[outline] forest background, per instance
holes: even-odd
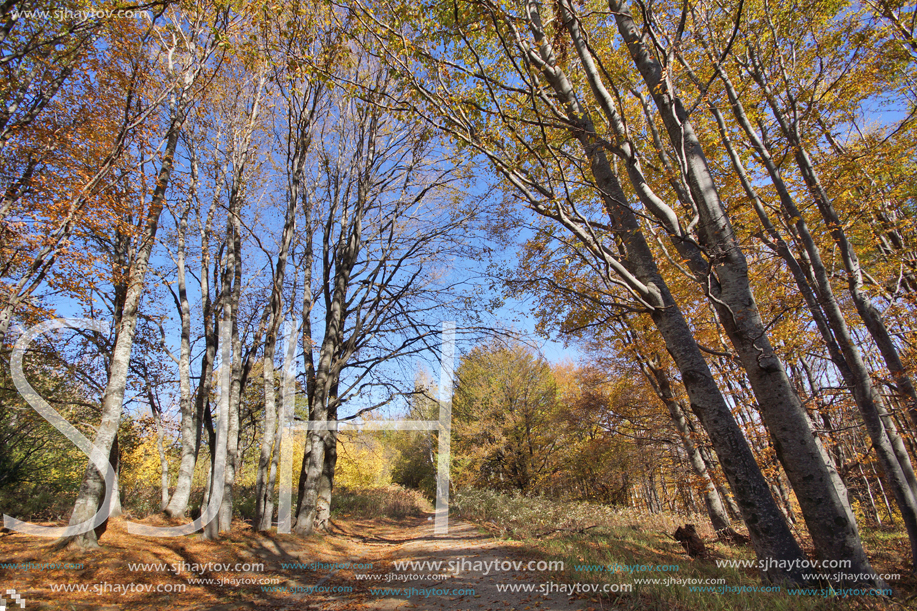
[[[192,520],[213,541],[241,518],[264,532],[274,527],[284,418],[317,422],[344,419],[434,419],[441,408],[437,380],[442,321],[456,321],[459,353],[452,403],[452,490],[484,490],[701,516],[721,540],[736,543],[747,537],[757,558],[850,560],[850,571],[831,585],[887,586],[873,570],[861,533],[885,529],[907,540],[910,572],[917,557],[917,393],[914,383],[917,268],[914,168],[917,7],[892,0],[718,3],[530,2],[170,2],[139,5],[21,0],[0,5],[0,510],[23,521],[77,525],[100,515],[166,516],[177,525]],[[318,428],[294,440],[294,533],[326,530],[337,490],[397,484],[434,496],[435,433],[344,434]],[[41,397],[104,454],[93,462],[26,402],[15,381],[18,366]],[[104,542],[105,520],[59,544],[89,550]],[[39,333],[36,326],[61,317],[106,321],[104,330],[73,322]],[[806,583],[801,571],[788,568],[761,574],[774,583]]]

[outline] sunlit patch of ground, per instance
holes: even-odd
[[[729,586],[761,586],[756,570],[716,568],[715,559],[754,559],[751,549],[714,543],[711,533],[698,529],[710,546],[711,559],[691,561],[671,535],[674,518],[599,511],[593,506],[577,506],[530,499],[480,497],[471,504],[473,512],[458,498],[447,536],[435,537],[430,514],[416,511],[397,517],[368,517],[369,510],[336,517],[329,532],[308,537],[255,532],[240,520],[217,542],[204,541],[199,534],[176,538],[156,538],[128,535],[124,518],[113,519],[101,541],[102,548],[94,551],[56,550],[54,541],[12,532],[0,533],[0,564],[17,564],[17,568],[0,568],[0,596],[12,589],[27,602],[24,609],[216,611],[255,609],[344,611],[425,609],[445,611],[488,610],[570,611],[580,609],[741,610],[745,611],[916,608],[917,580],[912,576],[906,536],[900,532],[867,531],[863,538],[875,569],[881,573],[900,573],[902,578],[893,584],[900,596],[893,601],[860,597],[854,600],[791,596],[787,594],[727,594],[690,592],[684,586],[642,585],[625,594],[596,595],[502,591],[505,584],[630,583],[634,578],[652,575],[591,573],[573,568],[577,565],[679,565],[678,578],[725,577]],[[447,564],[465,562],[564,560],[566,570],[536,571],[450,571]],[[444,579],[431,577],[426,570],[395,569],[396,561],[442,561]],[[156,526],[178,525],[182,522],[153,517],[141,522]],[[415,588],[416,594],[379,593],[382,588]],[[75,568],[47,568],[68,563]]]

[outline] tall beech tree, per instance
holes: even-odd
[[[689,241],[677,220],[666,227],[674,239],[674,244],[708,294],[723,326],[743,364],[769,430],[776,440],[777,454],[792,484],[819,555],[826,559],[848,559],[866,575],[873,573],[859,539],[858,529],[848,502],[844,485],[819,440],[813,433],[811,423],[783,365],[771,346],[749,282],[747,263],[716,187],[706,156],[678,92],[664,70],[665,54],[660,57],[649,33],[652,23],[637,25],[622,1],[610,0],[609,5],[621,36],[655,104],[672,146],[678,152],[681,174],[688,189],[684,194],[695,211],[698,242]],[[579,28],[572,7],[567,5],[569,10],[564,18],[582,62],[589,74],[591,88],[600,101],[607,120],[613,125],[616,117],[611,97],[604,89],[597,69],[589,70],[588,65],[593,60],[584,38],[577,41]],[[646,193],[642,199],[647,208],[663,222],[672,222],[670,210]],[[638,191],[643,183],[642,178],[630,171],[631,182]]]
[[[311,148],[319,119],[327,107],[328,89],[318,71],[307,70],[300,62],[279,62],[272,76],[272,85],[276,88],[282,110],[280,122],[284,126],[279,141],[285,161],[286,205],[280,242],[272,277],[270,311],[263,355],[263,382],[265,402],[265,415],[256,485],[256,520],[258,529],[269,530],[273,512],[273,493],[282,428],[276,395],[274,358],[278,332],[282,318],[283,286],[297,220],[302,215],[306,223],[298,233],[305,234],[307,266],[303,302],[304,312],[311,309],[311,278],[312,204],[306,180]],[[312,61],[320,65],[320,57],[327,58],[321,68],[327,69],[336,58],[335,30],[317,36],[310,26],[309,15],[297,4],[291,12],[290,28],[276,33],[282,40],[279,52],[281,58],[312,56]],[[311,337],[308,324],[303,335]],[[311,353],[311,345],[303,349]],[[294,299],[289,299],[291,310]]]
[[[320,244],[315,253],[316,279],[321,281],[315,298],[324,320],[316,335],[305,300],[303,311],[303,348],[306,354],[306,382],[310,422],[336,421],[340,405],[359,394],[374,397],[383,405],[401,393],[381,375],[390,361],[431,350],[438,345],[441,320],[473,321],[473,313],[464,309],[465,280],[456,272],[457,262],[479,256],[471,237],[476,229],[486,197],[469,195],[464,189],[464,161],[424,125],[387,109],[387,98],[398,86],[384,69],[363,55],[347,69],[337,72],[334,77],[347,85],[346,95],[338,95],[318,138],[317,188],[311,208]],[[333,483],[337,433],[330,430],[309,430],[301,475],[294,531],[305,534],[327,526]],[[312,341],[319,345],[317,359],[312,361]],[[311,241],[306,240],[306,257],[312,254]],[[301,259],[303,268],[313,262]]]
[[[199,91],[198,79],[217,48],[219,31],[228,27],[228,11],[189,8],[184,11],[175,10],[170,16],[172,25],[160,34],[160,53],[166,73],[172,84],[165,121],[164,147],[161,163],[149,201],[145,203],[143,229],[136,237],[136,248],[126,274],[126,291],[121,305],[107,385],[102,400],[102,420],[93,440],[94,444],[107,452],[112,448],[120,419],[140,301],[143,296],[146,274],[171,176],[181,128]],[[104,476],[90,463],[87,467],[69,523],[78,524],[91,518],[96,512],[104,495]],[[104,523],[99,529],[75,536],[68,543],[82,548],[96,547],[99,535],[104,531]]]
[[[199,169],[195,137],[185,138],[191,172],[187,198],[176,213],[173,206],[173,216],[176,220],[176,253],[170,255],[176,266],[175,288],[167,284],[179,315],[181,333],[180,338],[179,356],[169,355],[178,367],[181,455],[175,487],[164,510],[169,517],[183,517],[190,499],[193,475],[200,449],[204,410],[209,408],[210,387],[217,346],[213,321],[214,309],[210,294],[209,275],[209,239],[216,207],[215,199],[210,205],[205,219],[200,218],[201,204],[198,191]],[[201,257],[200,290],[205,346],[201,359],[201,373],[196,391],[191,388],[192,315],[188,289],[188,246],[192,211],[197,213],[200,227]],[[165,346],[166,331],[161,328],[162,341]]]
[[[533,210],[558,221],[577,236],[604,269],[609,284],[623,285],[654,318],[680,370],[694,410],[708,429],[760,557],[800,557],[801,552],[786,526],[749,451],[746,473],[736,477],[736,458],[749,449],[736,425],[709,372],[704,357],[667,289],[606,151],[619,158],[644,213],[652,216],[667,233],[684,263],[712,304],[743,365],[801,507],[819,554],[825,558],[852,560],[864,576],[873,574],[862,547],[843,483],[817,437],[785,368],[769,343],[764,322],[755,303],[745,259],[716,188],[707,159],[678,95],[649,36],[620,2],[609,4],[612,20],[593,12],[589,24],[573,5],[562,2],[552,10],[534,1],[512,10],[485,2],[442,6],[436,40],[441,49],[411,37],[411,54],[399,54],[397,41],[409,34],[367,9],[367,24],[380,32],[379,52],[411,83],[421,100],[416,106],[421,115],[490,161]],[[644,83],[676,156],[682,204],[691,216],[686,221],[654,191],[641,168],[638,147],[630,140],[615,91]],[[590,27],[615,25],[631,57],[623,61],[617,53],[613,72],[609,67],[611,49],[597,51]],[[616,247],[607,247],[585,215],[594,208],[586,188],[602,199]],[[597,129],[589,109],[598,108],[609,133]],[[418,32],[431,24],[407,9]],[[582,160],[570,146],[575,141],[581,148]],[[777,579],[799,579],[798,575],[768,576]],[[429,66],[430,78],[417,75]],[[566,142],[556,139],[566,131]]]

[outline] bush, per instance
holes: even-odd
[[[121,498],[122,510],[135,518],[140,519],[156,514],[160,512],[161,497],[161,488],[158,486],[144,485],[137,485],[130,487],[121,487]]]
[[[370,488],[354,489],[338,488],[332,496],[332,515],[360,518],[372,518],[381,516],[396,519],[412,516],[419,516],[433,510],[429,501],[417,490],[410,490],[394,485],[382,488]]]
[[[53,485],[33,485],[21,484],[0,489],[0,513],[7,514],[26,521],[41,522],[50,522],[68,519],[73,508],[76,496],[76,490],[63,490]]]
[[[561,501],[543,496],[527,497],[517,493],[508,494],[494,491],[469,488],[461,490],[452,497],[451,512],[467,520],[495,527],[503,537],[518,539],[538,538],[553,531],[577,531],[596,526],[603,528],[625,528],[641,530],[649,528],[659,532],[673,532],[681,523],[694,522],[703,536],[712,537],[713,533],[706,518],[701,516],[687,516],[663,513],[652,514],[632,508],[604,505],[580,501]]]

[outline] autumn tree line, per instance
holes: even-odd
[[[557,372],[518,345],[481,344],[459,366],[455,397],[455,483],[551,493],[662,510],[702,508],[720,533],[744,525],[758,558],[785,562],[765,576],[776,582],[802,582],[803,536],[821,560],[850,560],[850,582],[880,586],[863,548],[858,521],[901,523],[917,563],[917,483],[912,462],[917,430],[914,313],[917,282],[913,169],[917,8],[888,0],[645,4],[615,0],[270,3],[237,4],[182,2],[143,5],[144,19],[35,18],[47,3],[22,1],[0,7],[2,198],[0,202],[0,332],[7,361],[20,330],[59,314],[113,320],[110,334],[75,329],[37,339],[26,361],[33,383],[76,417],[116,465],[124,406],[143,401],[151,410],[163,464],[161,510],[173,519],[187,516],[198,472],[209,473],[198,507],[220,497],[219,513],[203,526],[209,539],[230,527],[242,469],[253,468],[256,527],[272,527],[285,393],[295,385],[299,420],[333,421],[347,402],[369,411],[401,397],[413,411],[429,410],[423,383],[406,390],[400,363],[438,351],[438,322],[455,319],[469,342],[482,338],[490,306],[471,277],[485,275],[507,298],[534,297],[538,328],[580,346],[588,361]],[[336,433],[313,428],[305,438],[298,474],[294,531],[308,534],[328,522],[338,449]],[[9,478],[40,459],[47,435],[3,379],[3,462]],[[104,475],[90,463],[83,474],[69,523],[90,520],[105,496]],[[302,364],[294,382],[280,371],[286,349]],[[179,430],[170,436],[163,414],[177,404]],[[178,447],[177,473],[167,474],[169,440]],[[68,543],[96,546],[101,527]],[[499,255],[521,243],[517,261]]]
[[[104,450],[117,476],[123,418],[154,431],[162,481],[159,511],[178,521],[194,516],[208,539],[230,528],[242,468],[257,470],[250,496],[260,528],[272,527],[283,422],[337,419],[339,407],[357,397],[366,411],[413,392],[400,386],[400,363],[439,349],[442,320],[461,320],[465,336],[477,332],[479,315],[469,307],[471,280],[460,272],[466,261],[479,261],[483,194],[471,192],[471,171],[429,127],[387,107],[384,93],[397,87],[392,76],[351,45],[333,14],[307,5],[281,10],[275,5],[159,4],[122,9],[145,17],[84,20],[76,3],[68,13],[41,2],[13,4],[5,8],[4,94],[8,109],[3,153],[7,182],[3,203],[3,297],[0,332],[5,337],[4,442],[8,484],[38,479],[55,434],[28,407],[9,376],[23,332],[54,315],[112,320],[109,334],[71,322],[60,333],[35,336],[24,365],[40,394],[45,393]],[[307,533],[327,523],[336,456],[336,433],[312,430],[299,465],[295,531]],[[116,513],[120,504],[117,481],[113,494],[96,464],[86,464],[68,523],[84,524],[108,503]],[[61,543],[92,548],[104,532],[104,524]],[[303,363],[298,380],[288,380],[281,371],[283,361]],[[287,414],[284,394],[299,395]],[[214,516],[205,513],[212,498],[219,507]],[[149,423],[138,417],[138,405],[152,417]],[[204,467],[206,483],[194,480]]]

